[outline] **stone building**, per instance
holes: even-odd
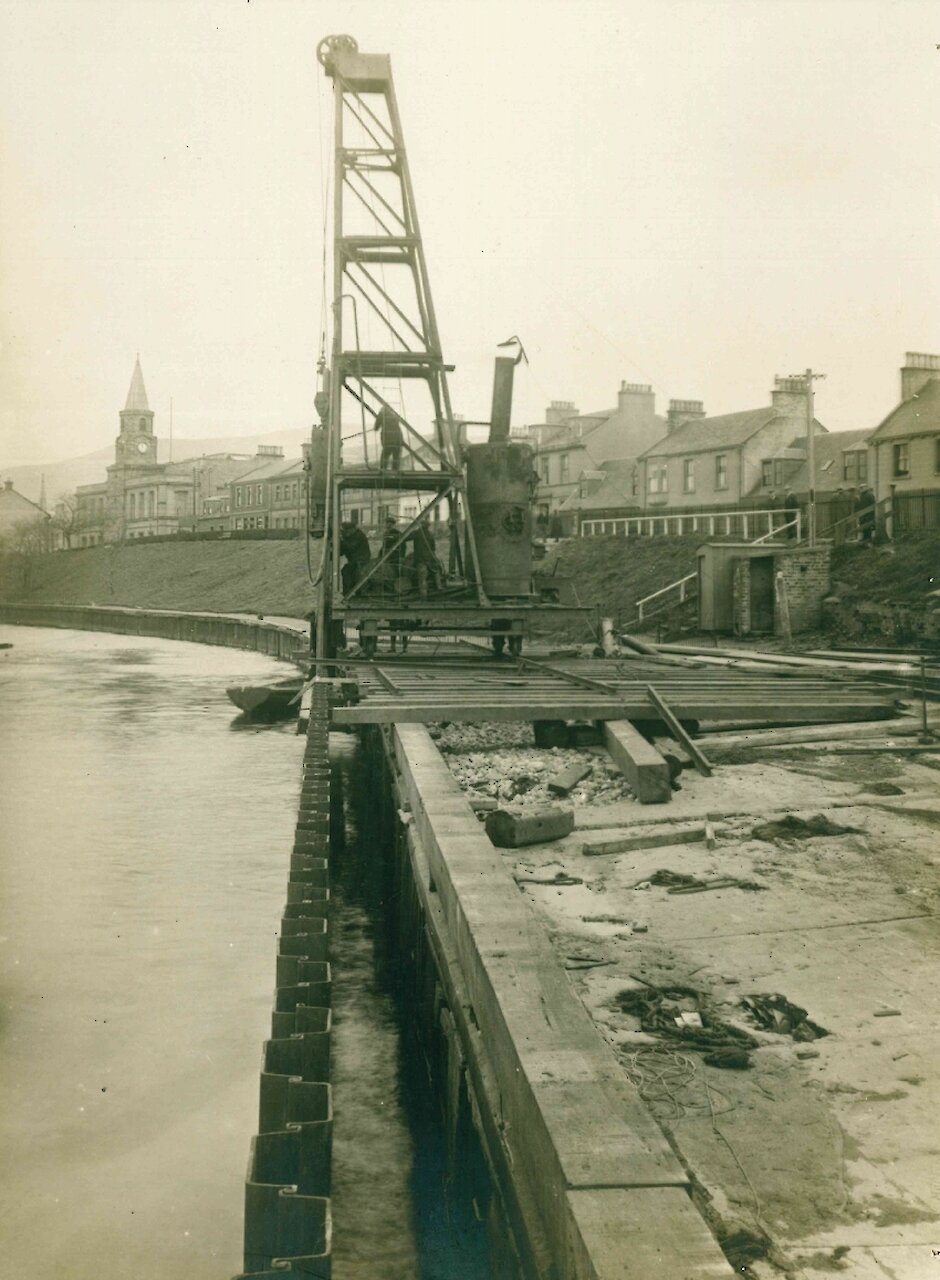
[[[537,499],[539,516],[551,517],[572,497],[578,495],[585,481],[600,478],[605,464],[612,460],[633,465],[633,461],[663,435],[667,421],[655,413],[655,396],[650,385],[621,382],[615,407],[582,415],[570,401],[553,401],[546,411],[544,423],[529,425],[516,435],[529,439],[537,448],[536,464],[540,481]]]
[[[80,486],[76,489],[77,511],[74,545],[81,546],[166,535],[195,527],[205,499],[219,494],[233,477],[247,470],[253,464],[250,455],[219,453],[165,463],[158,462],[158,439],[154,431],[154,412],[150,409],[138,356],[134,368],[124,409],[119,412],[119,432],[115,442],[115,461],[107,469],[107,478],[103,483]]]
[[[940,491],[940,354],[907,353],[904,366],[900,369],[901,401],[872,432],[868,442],[871,453],[870,482],[879,500],[898,495]]]
[[[51,518],[41,505],[36,504],[16,491],[12,480],[6,479],[0,489],[0,539],[7,540],[17,528],[33,524],[39,527],[40,523],[48,527],[51,535]]]
[[[776,378],[769,406],[712,417],[706,416],[702,404],[696,401],[671,401],[667,434],[644,452],[638,463],[637,503],[645,509],[675,509],[724,506],[734,507],[761,485],[765,462],[778,456],[806,434],[806,390],[803,378]],[[816,421],[816,432],[824,433],[826,429]]]

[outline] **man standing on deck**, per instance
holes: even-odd
[[[442,583],[443,573],[441,563],[437,556],[435,542],[426,522],[417,527],[412,535],[413,554],[419,595],[423,599],[428,598],[429,582],[432,590],[437,590]]]
[[[375,416],[374,429],[380,433],[381,454],[380,459],[380,470],[392,470],[397,471],[401,469],[401,454],[403,443],[403,437],[400,416],[389,406],[383,405]]]
[[[367,537],[360,527],[348,521],[341,524],[340,553],[345,559],[341,572],[342,587],[344,595],[348,595],[362,578],[371,560],[371,550]]]

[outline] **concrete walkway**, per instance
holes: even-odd
[[[580,831],[549,845],[501,851],[500,856],[537,912],[583,1004],[678,1151],[693,1184],[704,1190],[712,1224],[733,1262],[754,1276],[828,1280],[838,1272],[868,1280],[912,1280],[938,1274],[940,1239],[940,1162],[937,1114],[940,1101],[940,993],[936,977],[940,938],[936,917],[940,896],[940,757],[877,756],[818,760],[806,752],[759,765],[721,766],[710,779],[686,772],[674,801],[654,814],[632,801],[578,812]],[[650,989],[646,984],[701,993],[716,1016],[751,1033],[759,1043],[748,1071],[706,1065],[703,1054],[641,1030],[637,1018],[623,1011],[624,994]],[[716,842],[669,845],[611,855],[585,857],[581,847],[647,824],[735,811],[743,815],[717,824]],[[739,1002],[754,993],[784,995],[829,1034],[808,1042],[756,1027]],[[856,831],[822,837],[768,842],[750,834],[762,816],[776,811],[821,814]],[[764,886],[678,894],[647,882],[662,869],[699,878],[739,877]],[[903,794],[877,796],[869,788],[888,781]],[[560,873],[584,883],[538,885]]]

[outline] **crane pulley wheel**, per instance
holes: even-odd
[[[327,36],[321,39],[318,44],[316,53],[317,59],[327,72],[330,72],[333,55],[337,52],[357,53],[359,46],[354,37],[345,34]]]

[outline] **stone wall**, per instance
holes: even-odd
[[[775,574],[782,574],[789,611],[790,627],[793,633],[816,629],[820,625],[823,601],[830,592],[830,547],[824,546],[815,548],[804,548],[775,557]],[[775,608],[775,633],[782,633],[779,598]]]

